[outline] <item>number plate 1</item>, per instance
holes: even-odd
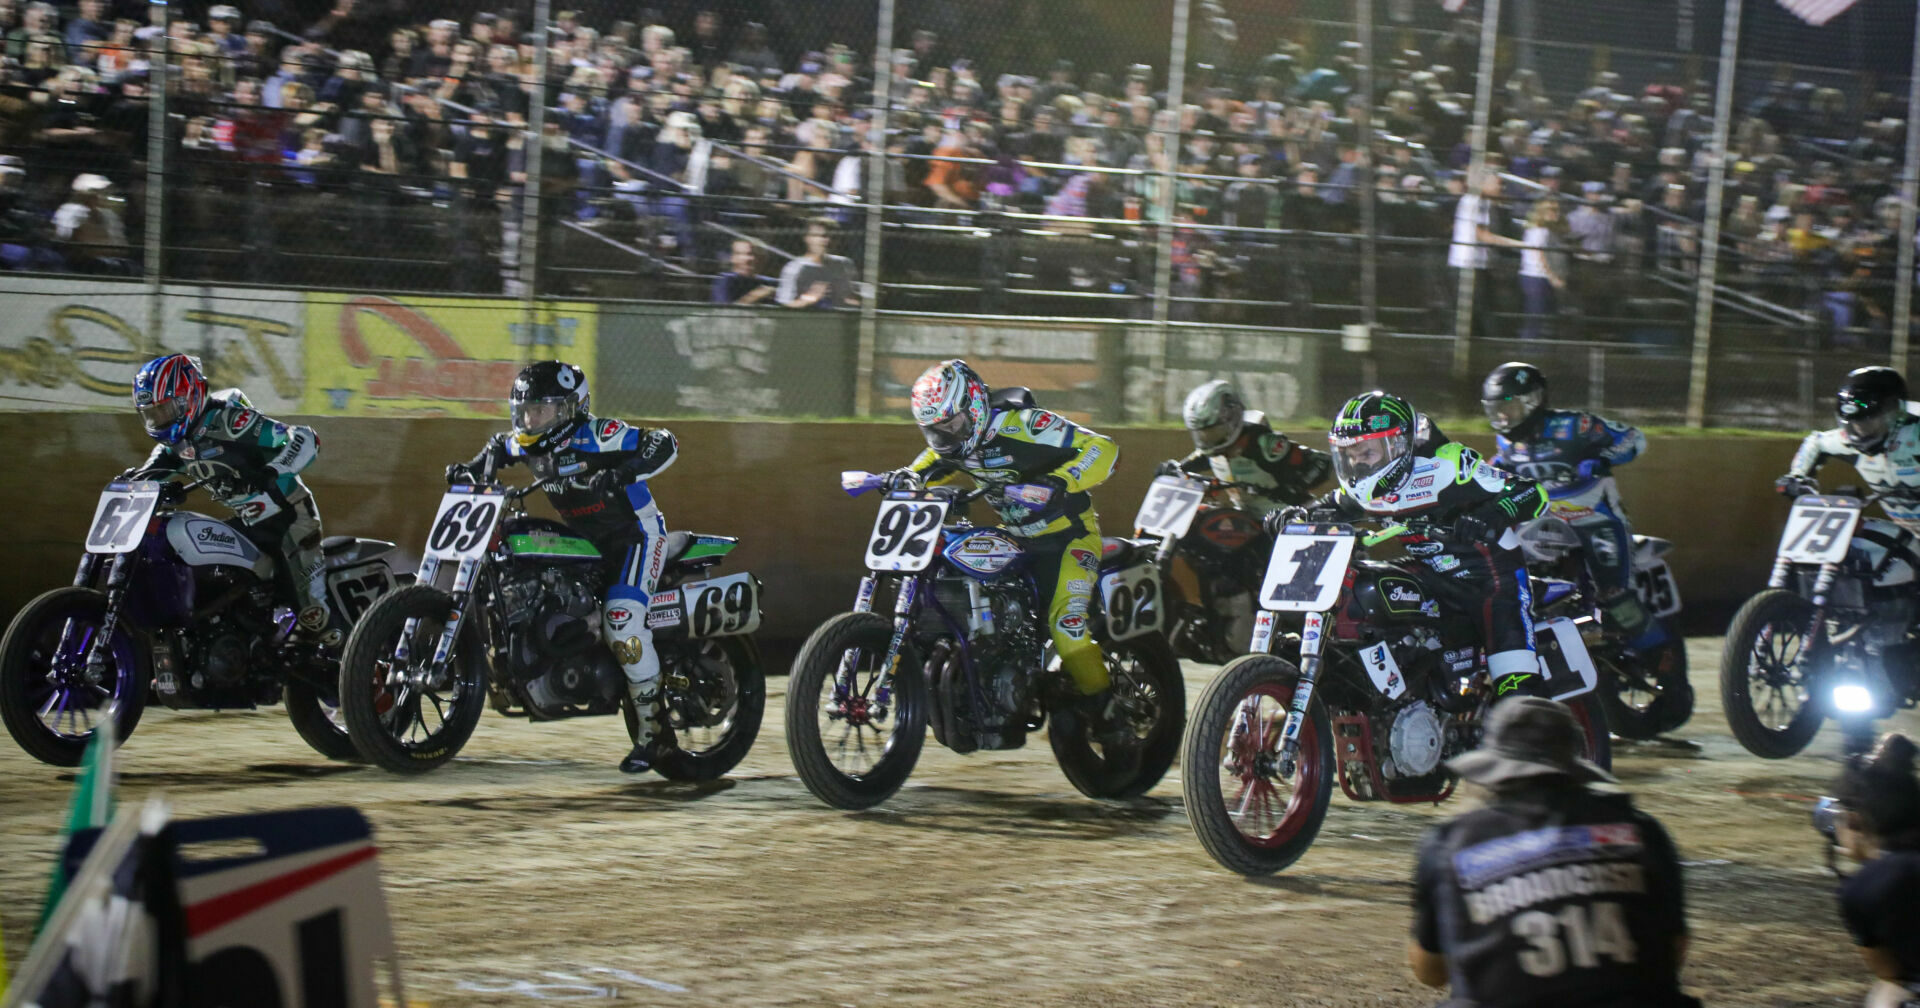
[[[1162,476],[1156,478],[1150,485],[1134,521],[1135,527],[1151,534],[1175,537],[1183,536],[1204,497],[1204,490],[1194,482],[1174,476]]]
[[[86,552],[101,554],[117,554],[131,552],[142,540],[159,495],[161,485],[158,481],[116,482],[108,485],[101,495],[86,542]]]
[[[494,531],[502,512],[505,494],[485,488],[454,487],[444,495],[429,532],[424,557],[448,561],[457,561],[480,556],[491,543]]]
[[[1289,533],[1278,536],[1271,554],[1260,596],[1260,606],[1266,610],[1298,612],[1323,612],[1331,609],[1340,592],[1355,540],[1351,531],[1334,533]]]
[[[882,503],[866,548],[865,563],[871,571],[918,571],[926,569],[938,553],[939,532],[949,505],[944,498],[915,498],[887,499]]]
[[[1861,513],[1861,505],[1857,498],[1806,496],[1796,502],[1781,538],[1779,556],[1791,562],[1816,564],[1837,563],[1844,558]]]
[[[1151,564],[1140,563],[1102,575],[1100,581],[1101,599],[1106,618],[1107,636],[1114,641],[1120,641],[1160,630],[1162,626],[1159,571]]]

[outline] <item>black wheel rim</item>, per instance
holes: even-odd
[[[675,745],[682,752],[696,756],[707,754],[722,747],[732,736],[740,709],[741,695],[738,670],[720,640],[702,640],[688,652],[687,667],[667,689],[666,717],[674,732]]]
[[[402,664],[394,659],[401,635],[374,664],[373,704],[380,725],[392,739],[409,752],[433,748],[463,705],[480,702],[478,691],[459,674],[462,664],[456,652],[449,655],[445,669],[437,679],[429,673],[433,654],[446,623],[442,617],[419,617],[413,635],[408,641],[408,660]]]
[[[1748,704],[1756,719],[1769,731],[1784,731],[1791,725],[1811,698],[1801,660],[1807,644],[1806,628],[1775,618],[1761,628],[1748,655]]]
[[[902,725],[908,723],[917,712],[910,709],[910,694],[898,687],[899,675],[916,674],[902,662],[896,671],[887,696],[881,696],[877,687],[887,651],[884,647],[855,647],[845,651],[833,673],[822,677],[816,722],[821,748],[837,772],[850,779],[862,779],[874,773],[893,751]]]
[[[107,707],[123,708],[131,696],[135,678],[135,657],[132,643],[124,633],[117,633],[109,649],[110,658],[97,681],[87,676],[86,659],[101,629],[102,614],[71,611],[51,614],[33,638],[25,661],[26,697],[38,723],[48,734],[66,741],[88,740]]]

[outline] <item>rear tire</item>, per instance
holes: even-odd
[[[1164,637],[1150,633],[1126,642],[1102,644],[1111,668],[1121,666],[1112,676],[1114,688],[1135,712],[1135,745],[1110,761],[1104,747],[1097,753],[1084,725],[1065,708],[1056,711],[1048,724],[1049,743],[1064,774],[1081,794],[1097,800],[1125,800],[1145,794],[1163,778],[1179,752],[1186,717],[1185,686],[1178,661]]]
[[[850,650],[858,650],[852,694],[847,700],[869,701],[878,663],[884,659],[893,631],[891,621],[878,613],[856,612],[839,615],[822,624],[803,644],[792,665],[786,708],[787,746],[796,771],[810,792],[830,806],[853,811],[872,807],[892,796],[908,779],[923,745],[926,729],[928,693],[921,661],[910,642],[903,643],[892,683],[892,731],[870,766],[843,769],[829,752],[829,746],[854,763],[867,751],[863,727],[872,727],[871,722],[856,724],[845,715],[822,710],[823,692],[829,704],[840,703],[843,713],[848,705],[838,697],[836,680],[843,655]],[[823,716],[844,727],[829,744],[821,723]],[[846,743],[859,731],[859,751],[847,754]]]
[[[1674,636],[1651,652],[1640,655],[1620,645],[1617,649],[1617,665],[1603,670],[1603,679],[1597,691],[1605,708],[1607,721],[1613,732],[1624,738],[1642,740],[1676,729],[1690,718],[1694,702],[1693,691],[1687,677],[1687,658],[1683,639]],[[1613,664],[1616,654],[1609,654],[1607,658],[1595,657]],[[1653,692],[1639,688],[1641,682],[1653,686]]]
[[[1812,674],[1793,668],[1806,645],[1813,615],[1812,602],[1785,589],[1769,589],[1750,598],[1737,612],[1726,635],[1720,673],[1720,685],[1723,707],[1731,732],[1750,753],[1763,758],[1780,759],[1800,753],[1815,736],[1825,716],[1812,688]],[[1756,693],[1765,694],[1756,707]],[[1765,648],[1764,654],[1755,654],[1757,648]]]
[[[396,774],[419,774],[436,768],[454,757],[469,739],[484,708],[486,666],[477,632],[480,613],[470,606],[448,660],[448,682],[417,691],[411,686],[390,687],[384,682],[394,647],[409,617],[421,620],[410,646],[410,664],[429,661],[453,602],[448,594],[429,584],[402,586],[381,597],[362,615],[345,647],[340,669],[339,699],[350,739],[364,759]],[[438,728],[427,727],[422,703],[432,703],[439,718]],[[418,741],[401,738],[418,722],[425,733]],[[438,697],[442,690],[451,694],[445,704]]]
[[[1275,751],[1300,673],[1293,664],[1269,655],[1251,653],[1225,665],[1196,702],[1182,750],[1181,778],[1189,822],[1202,846],[1219,865],[1245,876],[1274,874],[1296,862],[1312,845],[1329,806],[1335,773],[1332,723],[1318,695],[1311,697],[1299,736],[1298,764],[1290,780],[1279,777],[1264,755]],[[1278,785],[1292,788],[1285,797],[1276,796]],[[1228,795],[1223,777],[1237,790]],[[1251,717],[1241,718],[1243,707]]]
[[[146,647],[123,624],[116,632],[108,674],[114,678],[105,687],[59,686],[49,683],[48,674],[67,619],[97,631],[106,611],[106,595],[88,587],[68,587],[44,593],[32,600],[17,613],[0,641],[0,716],[13,738],[30,756],[50,765],[70,767],[79,765],[93,736],[92,715],[109,696],[118,706],[115,717],[115,744],[120,746],[135,729],[145,708],[151,676]],[[39,712],[51,703],[61,703],[50,725]]]
[[[316,686],[290,675],[285,681],[283,703],[291,723],[302,739],[319,754],[333,760],[358,763],[365,761],[344,726],[333,719],[340,709],[325,702]]]
[[[694,738],[694,732],[675,728],[673,747],[663,753],[654,768],[663,778],[678,781],[704,781],[717,779],[733,769],[751,749],[762,720],[765,702],[765,675],[756,646],[748,637],[724,637],[683,642],[686,650],[676,657],[686,663],[698,662],[701,650],[716,647],[733,675],[734,699],[718,737],[712,743],[692,751],[682,747]],[[689,697],[666,696],[669,719],[685,720],[697,716],[713,717],[717,712],[704,709],[699,699],[703,685],[695,668],[687,673],[695,682]],[[637,713],[631,701],[622,705],[630,738],[637,740]]]

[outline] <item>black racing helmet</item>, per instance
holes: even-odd
[[[1412,471],[1416,413],[1407,401],[1376,389],[1349,400],[1341,410],[1328,434],[1336,479],[1348,496],[1361,504],[1392,498],[1400,492]]]
[[[1899,372],[1887,366],[1870,366],[1857,369],[1847,375],[1836,395],[1836,417],[1841,426],[1842,437],[1849,447],[1866,454],[1878,454],[1883,451],[1896,419],[1906,411],[1907,386]]]
[[[1547,379],[1538,366],[1513,360],[1496,367],[1483,380],[1481,395],[1483,409],[1493,430],[1502,434],[1512,434],[1523,431],[1537,420],[1546,407]]]
[[[543,361],[527,365],[519,372],[512,386],[509,401],[514,440],[524,449],[539,452],[549,451],[572,432],[577,423],[585,419],[589,410],[590,400],[585,373],[574,365],[557,361]]]

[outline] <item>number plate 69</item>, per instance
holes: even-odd
[[[424,555],[431,558],[455,561],[480,556],[492,541],[494,529],[501,515],[504,494],[486,489],[456,487],[444,495],[430,529]]]

